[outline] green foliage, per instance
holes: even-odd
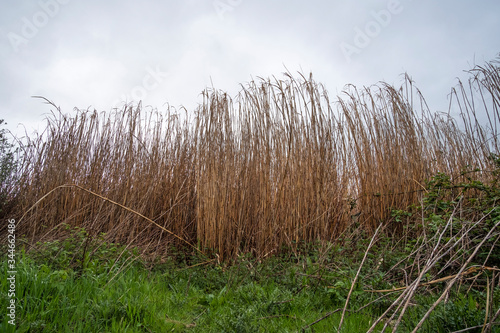
[[[395,222],[400,223],[418,215],[425,223],[425,230],[430,240],[434,234],[442,232],[445,227],[449,230],[440,241],[448,242],[453,237],[457,236],[476,221],[482,221],[479,225],[468,232],[469,247],[477,245],[500,219],[500,156],[492,153],[488,159],[492,168],[491,170],[482,170],[468,166],[462,170],[459,177],[452,178],[449,174],[438,173],[425,182],[426,187],[422,200],[422,206],[411,206],[406,209],[392,209],[391,215]],[[494,247],[495,237],[488,240],[482,247],[487,250],[479,252],[474,261],[480,265],[486,264],[493,266],[500,264],[500,253],[496,251],[488,251]],[[414,239],[408,241],[406,250],[410,250],[416,243]],[[469,254],[465,249],[461,249],[462,254]],[[448,257],[443,258],[444,261],[455,253],[451,252]],[[419,235],[413,235],[416,239]],[[430,242],[429,247],[434,246]],[[416,222],[418,228],[420,223]]]
[[[304,331],[309,332],[329,331],[340,323],[340,312],[328,314],[344,305],[364,252],[338,246],[321,247],[311,245],[306,254],[298,256],[295,260],[282,256],[271,257],[261,262],[248,255],[238,257],[231,265],[221,265],[214,262],[193,267],[187,266],[174,257],[150,270],[142,260],[133,261],[136,256],[119,245],[105,243],[103,234],[89,240],[88,230],[64,226],[71,234],[63,240],[40,244],[28,254],[21,249],[17,266],[17,332],[60,332],[71,326],[73,332],[258,332],[296,332],[321,318],[326,317]],[[387,251],[390,241],[383,239],[370,252],[351,295],[342,332],[362,332],[367,330],[376,318],[382,314],[399,294],[383,297],[365,290],[390,289],[395,286],[387,276],[380,259],[382,255],[388,265],[400,260],[405,252]],[[460,292],[449,302],[438,307],[426,324],[424,331],[446,332],[465,328],[484,321],[485,294],[473,291],[466,296]],[[421,294],[413,301],[419,304],[405,315],[403,331],[414,327],[437,296],[432,294]],[[498,307],[500,290],[497,286],[491,301],[493,308]],[[79,260],[83,256],[86,242],[88,255],[82,271]],[[8,300],[4,294],[0,300],[0,306],[5,307]],[[5,290],[6,278],[1,276],[0,287]],[[0,329],[9,333],[5,322],[0,322]],[[330,261],[319,260],[329,255]]]
[[[318,258],[328,255],[340,255],[342,250],[334,246],[324,253],[308,249],[308,254],[296,258],[296,262],[277,256],[260,262],[250,256],[241,256],[230,265],[222,265],[214,263],[192,267],[185,266],[174,257],[163,264],[156,264],[153,270],[146,269],[141,259],[127,266],[135,257],[133,253],[123,250],[122,246],[106,243],[103,235],[92,238],[85,229],[61,226],[69,232],[69,236],[62,240],[36,244],[35,249],[27,253],[22,249],[18,260],[17,319],[17,332],[60,332],[71,326],[73,332],[132,332],[167,331],[182,332],[186,330],[197,332],[248,332],[265,331],[274,332],[297,331],[333,310],[342,306],[346,299],[355,270],[350,268],[354,263],[350,260],[340,263],[340,271],[317,263]],[[365,318],[366,312],[346,317],[345,327],[350,331],[366,330],[369,326],[369,317]],[[356,286],[351,304],[358,308],[373,296],[363,295],[364,281]],[[338,324],[340,319],[338,313],[314,325],[315,330],[322,331]],[[3,297],[0,304],[3,308],[8,298]],[[7,280],[3,276],[0,284],[5,284]],[[5,328],[6,322],[0,322],[0,327]],[[128,267],[122,271],[115,267]]]
[[[2,214],[11,199],[13,187],[12,183],[14,180],[15,173],[17,169],[17,162],[15,158],[15,155],[17,151],[7,138],[7,130],[4,128],[0,128],[0,214]],[[6,124],[3,119],[0,119],[0,125]]]
[[[63,224],[59,228],[69,232],[69,236],[62,240],[57,240],[50,242],[36,244],[37,251],[32,253],[31,256],[37,262],[42,262],[52,269],[57,270],[69,269],[73,270],[79,274],[86,272],[94,275],[109,274],[118,270],[120,266],[137,256],[137,249],[132,249],[126,252],[124,246],[105,242],[105,234],[100,234],[95,237],[91,235],[83,228],[76,227],[72,229],[69,225]]]
[[[410,217],[413,215],[412,213],[405,210],[399,210],[395,209],[391,211],[391,215],[395,220],[395,221],[399,223],[404,221],[405,219]]]
[[[477,294],[469,293],[467,296],[463,294],[454,295],[453,299],[447,302],[439,304],[430,318],[424,324],[423,331],[430,332],[440,332],[438,333],[452,332],[471,327],[483,325],[485,317],[485,310],[480,299]],[[407,315],[407,319],[403,324],[405,328],[411,331],[415,325],[431,305],[432,298],[424,298],[420,297],[416,299],[422,306],[412,308]],[[476,330],[471,330],[471,332],[481,332],[481,327]]]

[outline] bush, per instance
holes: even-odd
[[[7,208],[12,200],[12,196],[14,188],[15,175],[17,168],[17,160],[15,159],[15,155],[18,149],[14,149],[14,145],[7,140],[7,130],[4,128],[0,128],[0,216],[3,216],[6,212]],[[6,124],[4,120],[0,118],[0,125]]]

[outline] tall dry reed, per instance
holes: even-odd
[[[162,254],[172,245],[194,244],[200,251],[217,253],[223,260],[244,251],[263,257],[287,245],[293,248],[301,241],[334,240],[354,223],[372,232],[383,222],[389,221],[391,209],[404,209],[418,200],[426,179],[439,172],[458,175],[466,165],[486,169],[488,154],[499,153],[498,133],[500,92],[499,63],[492,62],[473,70],[469,86],[462,84],[454,91],[450,111],[462,111],[461,124],[452,118],[431,113],[419,91],[407,75],[400,89],[384,83],[362,89],[350,86],[332,102],[323,86],[315,82],[312,77],[284,75],[283,79],[251,81],[234,99],[221,91],[205,90],[201,104],[193,113],[169,109],[164,113],[131,105],[109,113],[81,109],[73,115],[64,115],[57,109],[48,117],[46,131],[33,137],[23,146],[24,156],[20,171],[14,216],[19,219],[19,230],[31,240],[55,237],[60,224],[84,227],[92,234],[105,232],[110,240],[140,245]],[[72,187],[59,188],[40,201],[44,195],[63,184],[76,184],[100,196]],[[161,227],[107,200],[103,196],[149,218]],[[394,233],[401,232],[400,227],[386,228]],[[485,126],[480,126],[482,119],[487,119]]]

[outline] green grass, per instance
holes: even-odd
[[[315,321],[344,306],[348,293],[367,243],[362,241],[354,247],[301,244],[296,255],[285,254],[277,255],[260,262],[247,256],[226,264],[213,262],[192,267],[206,259],[193,257],[189,266],[172,257],[164,263],[149,263],[137,257],[137,250],[129,251],[120,246],[96,240],[86,247],[86,232],[78,228],[66,240],[40,244],[28,253],[19,251],[17,261],[17,289],[16,330],[7,323],[8,318],[2,315],[1,332],[302,332],[333,332],[340,322],[341,310],[312,325]],[[393,301],[397,293],[377,301],[381,294],[369,293],[365,289],[385,289],[394,286],[381,271],[375,273],[379,255],[383,253],[384,239],[369,256],[351,296],[341,332],[366,332],[371,325]],[[485,294],[474,289],[466,295],[462,289],[446,303],[439,306],[423,327],[425,332],[447,332],[483,324],[485,316]],[[439,294],[432,290],[414,298],[414,305],[405,313],[405,320],[398,331],[411,331]],[[498,308],[500,301],[500,289],[496,287],[492,304]],[[405,255],[396,251],[386,258],[395,261]],[[2,293],[1,308],[5,310],[8,300],[6,293]],[[6,276],[1,276],[1,290],[8,290]],[[384,320],[375,330],[381,330]],[[358,310],[371,302],[369,306]]]
[[[17,308],[17,332],[160,332],[173,331],[180,332],[188,330],[194,332],[279,332],[296,331],[340,305],[341,298],[323,285],[314,285],[312,281],[295,274],[295,266],[284,267],[277,259],[248,270],[245,260],[230,268],[214,265],[180,269],[172,263],[156,266],[152,272],[139,263],[133,264],[108,284],[112,275],[107,272],[98,273],[92,268],[79,273],[73,269],[59,269],[39,262],[30,255],[23,254],[18,263]],[[369,320],[362,314],[350,317],[345,326],[356,329],[368,326]],[[335,315],[317,324],[315,329],[326,330],[333,325],[338,325],[339,316]],[[2,297],[2,308],[6,307],[7,297]],[[6,288],[6,279],[2,277],[2,291]],[[5,321],[1,325],[3,331],[9,331]],[[275,276],[267,275],[274,270]]]

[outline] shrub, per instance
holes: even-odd
[[[0,216],[3,217],[7,213],[6,211],[13,199],[15,173],[17,169],[17,161],[15,157],[18,149],[14,149],[14,145],[8,140],[7,135],[8,131],[4,128],[0,128]],[[6,124],[4,120],[0,118],[0,125]]]

